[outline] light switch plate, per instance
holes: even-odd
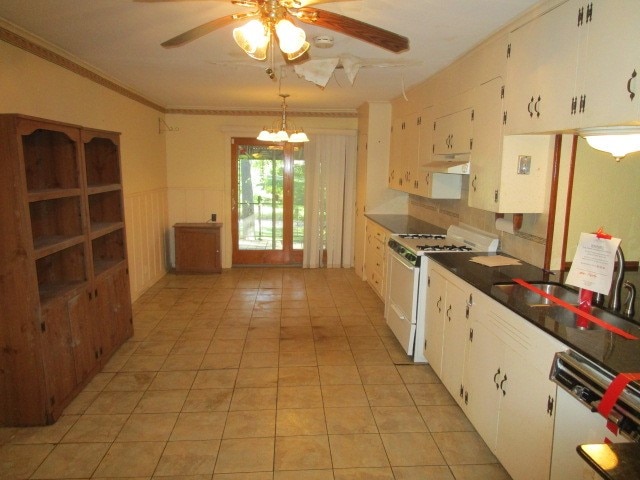
[[[518,167],[517,174],[522,175],[528,175],[530,174],[531,164],[531,156],[524,155],[520,155],[518,158]]]

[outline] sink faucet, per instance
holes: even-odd
[[[624,270],[625,258],[622,250],[619,246],[616,252],[616,260],[615,277],[609,295],[609,309],[616,312],[622,312],[624,316],[632,317],[636,314],[634,305],[636,293],[636,288],[632,283],[624,280]],[[599,293],[594,293],[592,304],[601,307],[604,303],[604,295]],[[623,286],[628,293],[623,306],[621,298]]]
[[[616,258],[617,270],[615,279],[614,283],[612,287],[611,296],[609,302],[609,308],[614,311],[619,312],[621,308],[621,293],[624,277],[624,264],[625,262],[624,255],[621,248],[619,246],[616,252]]]
[[[624,284],[624,288],[628,291],[628,295],[623,306],[623,314],[628,317],[633,317],[635,314],[635,309],[634,305],[635,301],[636,291],[634,284],[625,280]]]

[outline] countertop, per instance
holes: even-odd
[[[365,214],[365,217],[377,223],[394,234],[412,234],[423,233],[446,234],[446,229],[437,226],[408,215],[400,214]]]
[[[505,296],[501,298],[492,292],[492,284],[510,282],[515,278],[520,278],[528,282],[545,281],[564,283],[564,276],[559,272],[549,272],[524,262],[519,266],[488,267],[469,261],[473,256],[493,254],[465,253],[433,253],[429,257],[462,279],[567,345],[571,348],[605,367],[615,375],[621,373],[640,373],[640,340],[628,340],[605,330],[581,330],[564,326],[545,318],[524,304],[513,303]],[[398,214],[366,214],[365,216],[393,233],[446,233],[446,229],[431,224],[408,215]],[[625,272],[625,279],[629,279],[640,288],[640,274],[636,272]],[[640,339],[640,312],[636,312],[634,319],[638,324],[632,333]]]
[[[622,373],[640,373],[640,340],[628,340],[616,334],[602,329],[582,330],[565,326],[545,318],[544,313],[540,314],[540,309],[532,309],[523,302],[514,301],[505,295],[500,295],[491,289],[495,283],[511,282],[516,277],[528,282],[547,281],[562,283],[562,278],[558,275],[525,263],[519,266],[488,267],[469,261],[473,256],[493,254],[481,254],[475,253],[441,253],[429,255],[430,261],[434,261],[476,288],[583,355],[601,365],[615,375]],[[640,325],[633,325],[628,331],[640,339]]]

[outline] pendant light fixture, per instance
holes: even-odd
[[[276,128],[277,121],[274,122],[274,126],[270,129],[264,128],[257,137],[258,140],[279,143],[289,142],[290,143],[297,143],[308,142],[309,139],[305,132],[301,129],[296,129],[294,125],[291,129],[288,128],[286,114],[286,99],[290,96],[287,94],[278,94],[282,99],[282,114],[280,123]]]
[[[306,33],[300,28],[295,26],[288,18],[287,8],[277,0],[266,0],[259,4],[259,19],[252,20],[244,25],[233,30],[233,37],[237,44],[251,57],[258,60],[265,60],[267,56],[267,48],[271,40],[276,38],[280,49],[290,61],[300,57],[309,49],[310,45],[306,40]]]
[[[591,128],[583,129],[579,131],[580,136],[584,137],[587,142],[592,148],[609,153],[614,157],[617,162],[629,153],[640,151],[640,127],[613,127]]]

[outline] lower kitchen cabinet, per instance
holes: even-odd
[[[443,352],[444,331],[445,323],[444,316],[446,297],[446,281],[437,268],[434,268],[431,262],[428,268],[426,314],[424,355],[431,367],[438,376],[442,378]]]
[[[377,294],[383,299],[385,295],[385,271],[386,245],[390,232],[378,224],[367,219],[365,229],[366,241],[365,245],[364,268],[365,277],[367,281]]]
[[[490,307],[486,311],[482,308],[481,320],[473,323],[464,382],[465,411],[478,432],[505,468],[514,479],[547,479],[549,474],[553,435],[555,385],[548,379],[548,371],[543,373],[533,369],[525,351],[527,339],[502,316],[497,315]],[[513,335],[513,342],[505,340],[493,332],[493,328],[500,328],[505,335]],[[523,463],[523,452],[526,452],[527,461]],[[495,324],[488,327],[485,322]]]
[[[448,390],[460,404],[464,401],[461,395],[463,383],[463,377],[469,330],[468,326],[472,315],[475,289],[456,277],[447,273],[440,267],[430,262],[428,276],[428,289],[426,309],[426,326],[425,357]]]
[[[519,316],[432,261],[429,266],[425,356],[442,382],[458,403],[485,442],[514,480],[548,479],[550,471],[555,413],[556,385],[548,377],[555,352],[565,350],[565,346],[527,322]]]

